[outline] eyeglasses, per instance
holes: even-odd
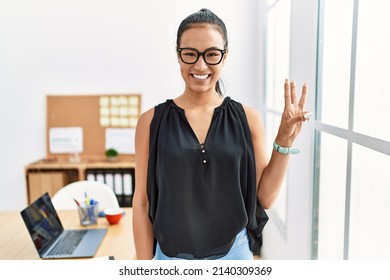
[[[181,60],[185,63],[188,64],[194,64],[198,61],[200,56],[202,56],[206,64],[211,65],[215,65],[219,64],[222,60],[225,53],[226,53],[226,49],[222,50],[214,48],[210,48],[204,51],[205,52],[200,52],[197,50],[193,48],[177,48],[178,53],[179,52]]]

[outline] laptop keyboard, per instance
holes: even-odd
[[[77,231],[71,231],[67,232],[55,246],[48,255],[68,255],[72,254],[77,247],[80,242],[85,234],[87,233],[87,230],[81,230]]]

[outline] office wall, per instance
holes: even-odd
[[[203,7],[210,8],[223,18],[228,28],[230,42],[230,56],[224,72],[228,95],[241,101],[256,106],[259,98],[256,86],[257,67],[253,59],[256,55],[256,32],[257,0],[238,1],[230,0],[221,2],[217,0],[191,1],[175,1],[82,0],[53,1],[47,0],[16,0],[10,1],[0,0],[0,7],[0,152],[2,160],[0,162],[0,210],[18,210],[26,206],[26,197],[24,175],[24,165],[45,157],[46,109],[45,96],[49,94],[78,94],[123,93],[134,92],[143,94],[143,110],[180,94],[183,88],[175,51],[176,30],[182,19],[189,14]]]

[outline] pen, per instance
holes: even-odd
[[[84,210],[81,206],[79,202],[74,197],[73,199],[75,202],[77,206],[80,210],[83,216],[82,222],[84,222],[87,216]]]
[[[85,193],[85,200],[86,198],[85,202],[86,206],[89,206],[90,204],[90,199],[86,192]]]
[[[74,198],[73,199],[78,207],[80,207],[80,203]]]
[[[89,205],[90,204],[88,208],[90,212],[89,211],[90,217],[90,219],[92,223],[96,223],[95,207],[97,207],[96,202],[94,199],[90,199],[89,201]]]
[[[89,196],[86,191],[85,194],[86,199],[85,203],[87,208],[88,217],[91,223],[96,223],[96,218],[94,214],[95,201],[89,197]]]

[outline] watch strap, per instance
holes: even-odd
[[[275,141],[273,144],[273,149],[278,152],[282,154],[296,154],[300,153],[299,149],[294,148],[292,147],[285,147],[278,145]]]

